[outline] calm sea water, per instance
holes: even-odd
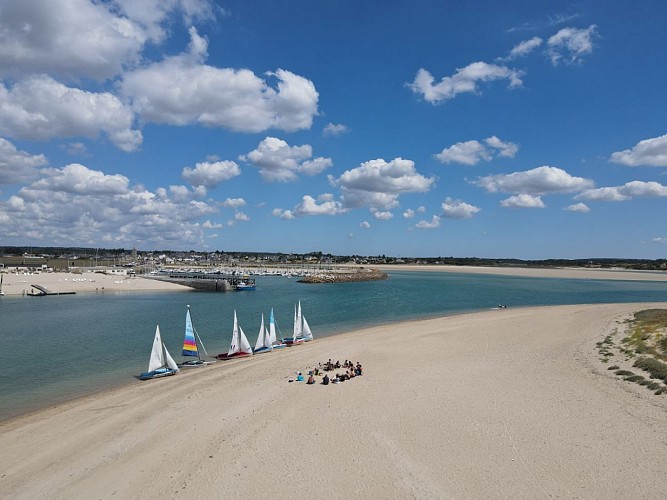
[[[146,370],[156,324],[160,325],[163,338],[172,355],[178,362],[183,338],[186,306],[190,304],[194,325],[211,355],[227,351],[230,341],[234,309],[251,344],[255,343],[262,311],[267,318],[272,306],[284,337],[291,334],[295,302],[299,300],[316,338],[372,325],[483,310],[506,304],[510,307],[590,303],[667,301],[667,283],[529,278],[484,275],[410,272],[392,272],[388,281],[316,285],[299,284],[295,279],[279,277],[257,277],[257,291],[218,293],[194,292],[112,292],[42,297],[3,297],[0,301],[0,340],[4,357],[0,367],[0,420],[80,396],[129,383],[140,383],[133,376]]]

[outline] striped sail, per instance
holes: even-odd
[[[195,337],[194,332],[193,324],[192,324],[189,306],[188,307],[186,317],[185,334],[182,352],[182,356],[199,356]]]

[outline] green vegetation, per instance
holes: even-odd
[[[625,336],[618,345],[614,345],[614,337],[618,332],[617,328],[603,340],[596,344],[602,362],[606,362],[613,353],[610,351],[615,350],[625,356],[625,362],[636,357],[633,367],[641,370],[649,376],[651,380],[640,374],[636,374],[632,371],[625,369],[623,364],[616,364],[607,368],[616,375],[626,381],[636,383],[647,388],[657,395],[667,394],[667,309],[648,309],[634,313],[634,318],[622,322]]]
[[[656,359],[648,357],[639,357],[635,362],[633,366],[642,369],[650,374],[651,378],[656,379],[662,380],[667,383],[667,363],[662,362]]]

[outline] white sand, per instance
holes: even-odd
[[[667,271],[630,271],[622,269],[582,268],[539,268],[505,267],[463,266],[435,265],[400,265],[389,265],[373,266],[385,271],[411,271],[434,272],[479,274],[485,274],[511,276],[581,279],[610,280],[647,281],[667,281]]]
[[[93,396],[0,425],[0,498],[398,498],[661,498],[667,485],[663,470],[667,461],[667,396],[657,396],[637,385],[616,379],[599,360],[595,344],[631,312],[663,303],[566,306],[495,311],[379,327],[318,340],[302,346],[207,367]],[[317,386],[286,382],[290,375],[329,358],[361,361],[367,374],[339,385]]]
[[[73,292],[77,293],[102,292],[162,290],[189,290],[189,288],[176,284],[155,280],[136,277],[114,276],[88,272],[80,274],[59,272],[47,273],[24,274],[8,273],[4,274],[2,289],[7,296],[28,294],[32,291],[38,293],[37,289],[33,289],[32,285],[39,285],[52,292]]]

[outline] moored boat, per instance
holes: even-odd
[[[238,324],[236,310],[234,312],[234,318],[232,338],[229,351],[226,353],[217,354],[216,358],[222,360],[227,360],[242,357],[251,356],[253,352],[252,348],[245,335],[242,329]]]
[[[182,351],[182,356],[194,358],[195,359],[190,359],[179,364],[180,367],[198,367],[207,365],[216,362],[202,359],[199,353],[199,345],[207,356],[208,354],[202,341],[194,327],[191,317],[190,308],[188,304],[186,313],[185,332],[184,341]]]
[[[144,372],[139,375],[139,380],[147,380],[155,378],[159,378],[173,375],[180,371],[177,365],[169,353],[161,338],[159,327],[159,325],[157,325],[150,357],[148,371]]]

